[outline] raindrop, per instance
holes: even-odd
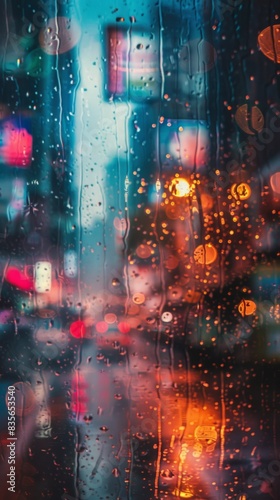
[[[118,477],[120,476],[120,472],[118,468],[113,468],[112,473],[114,477]]]
[[[117,287],[120,285],[120,282],[118,278],[113,278],[112,281],[112,286]]]

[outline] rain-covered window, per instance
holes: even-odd
[[[177,499],[224,500],[280,500],[280,409],[279,402],[280,330],[280,1],[276,0],[2,0],[0,22],[0,335],[0,499],[109,500],[170,500]]]

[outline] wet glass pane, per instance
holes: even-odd
[[[280,150],[280,6],[278,1],[244,0],[114,0],[2,0],[0,21],[1,89],[0,104],[0,423],[1,498],[72,500],[173,500],[178,499],[223,500],[276,500],[280,498],[279,380],[280,348]]]

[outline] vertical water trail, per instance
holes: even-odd
[[[59,138],[61,147],[62,155],[62,159],[64,162],[64,145],[62,133],[62,122],[63,104],[62,93],[61,82],[59,72],[58,59],[59,61],[59,48],[60,44],[59,31],[58,17],[58,13],[57,0],[55,3],[55,13],[54,17],[55,21],[55,25],[57,36],[57,45],[55,57],[56,60],[55,67],[57,77],[57,81],[59,97],[59,121],[58,125],[59,129]]]
[[[219,470],[223,470],[224,457],[225,449],[225,439],[226,417],[225,397],[224,378],[224,372],[222,368],[221,371],[220,375],[221,389],[221,420],[220,441],[221,439],[220,449]]]
[[[162,34],[164,29],[163,25],[162,12],[162,0],[159,0],[158,5],[159,28],[159,61],[161,80],[161,84],[160,99],[163,100],[164,96],[164,89],[165,81],[163,65],[163,41]]]
[[[160,202],[159,197],[160,190],[156,196],[156,205],[153,223],[153,230],[157,243],[159,254],[160,291],[161,295],[161,298],[158,315],[155,351],[155,357],[157,366],[156,379],[156,390],[158,399],[157,416],[157,429],[158,441],[156,467],[154,486],[154,494],[155,498],[158,498],[159,483],[160,469],[162,453],[162,405],[160,393],[161,379],[160,353],[161,323],[161,316],[166,300],[166,296],[164,270],[163,261],[164,263],[164,253],[160,241],[157,229],[157,222]],[[159,0],[158,5],[159,38],[159,57],[161,80],[160,102],[159,113],[161,117],[161,103],[164,96],[164,86],[165,82],[164,78],[163,61],[163,38],[162,36],[163,30],[162,7],[161,0]],[[160,139],[159,128],[157,124],[157,150],[156,154],[158,167],[156,176],[160,183],[162,170],[160,152]]]
[[[77,352],[77,358],[76,362],[74,366],[75,379],[76,383],[76,395],[75,397],[77,402],[76,409],[76,420],[77,422],[75,428],[75,454],[74,477],[74,482],[75,492],[78,499],[79,497],[79,487],[80,481],[79,477],[80,467],[80,453],[76,450],[79,450],[82,440],[82,436],[79,421],[80,416],[79,415],[79,368],[82,362],[82,347],[81,342],[83,341],[78,339],[79,344]]]
[[[78,256],[77,260],[78,264],[77,271],[77,285],[78,295],[77,299],[80,304],[82,303],[81,284],[81,268],[82,246],[82,196],[83,174],[83,166],[82,143],[83,130],[84,126],[83,116],[83,112],[82,110],[81,122],[82,126],[81,137],[81,148],[79,158],[80,156],[80,166],[79,170],[80,176],[78,186],[78,194],[77,198],[78,206],[78,224],[79,238],[77,250]],[[78,499],[79,497],[79,466],[80,454],[76,452],[75,461],[75,490]],[[82,345],[83,344],[79,343],[77,351],[77,355],[76,362],[74,368],[75,377],[79,377],[79,367],[82,362]],[[75,443],[76,449],[79,449],[80,444],[81,440],[81,435],[78,423],[75,428]],[[79,397],[78,390],[78,381],[77,384],[77,402]],[[81,319],[81,308],[79,308],[79,319]],[[79,419],[79,414],[77,414],[77,422]]]
[[[4,0],[5,19],[6,29],[6,36],[5,45],[3,51],[2,70],[2,95],[4,91],[4,85],[5,79],[4,75],[5,73],[4,69],[5,61],[7,50],[8,43],[9,37],[9,26],[8,15],[7,4],[7,0]]]
[[[124,206],[125,232],[123,237],[124,259],[124,280],[126,292],[125,303],[125,316],[127,315],[131,293],[130,288],[128,268],[128,239],[130,226],[129,211],[129,171],[130,159],[129,136],[129,127],[132,111],[130,100],[130,64],[131,38],[132,24],[127,31],[127,46],[126,69],[127,102],[127,112],[125,116],[125,143],[126,165],[124,188]],[[129,470],[128,474],[129,478],[128,493],[128,500],[132,499],[131,492],[133,468],[133,445],[131,437],[131,423],[130,412],[128,412],[128,429],[127,429],[129,440],[129,445],[128,447],[130,451],[129,462],[127,466]],[[129,350],[127,346],[126,362],[127,380],[127,388],[126,386],[128,400],[131,401],[131,376],[129,358]]]
[[[126,161],[126,166],[124,186],[125,208],[125,212],[124,216],[125,220],[125,233],[123,237],[124,253],[124,276],[126,292],[125,309],[125,314],[127,314],[130,297],[130,289],[128,267],[128,240],[130,223],[129,220],[129,184],[130,186],[129,177],[130,154],[129,141],[129,127],[130,121],[132,114],[132,110],[130,100],[130,62],[131,40],[131,25],[127,32],[127,45],[126,68],[127,107],[127,112],[125,116],[125,139]]]
[[[155,487],[154,494],[155,498],[159,498],[158,489],[159,491],[159,483],[160,467],[161,463],[162,447],[162,405],[160,397],[160,389],[159,389],[161,381],[160,376],[160,368],[158,368],[157,379],[158,390],[157,388],[158,397],[157,420],[158,447],[158,451],[156,464],[155,479]],[[159,339],[156,341],[159,342]]]
[[[83,179],[84,157],[82,151],[84,128],[85,128],[83,116],[83,105],[82,107],[80,119],[81,129],[81,134],[79,158],[80,159],[78,167],[79,169],[79,175],[77,191],[78,217],[78,234],[77,257],[77,277],[78,303],[82,304],[81,281],[82,244],[83,240],[82,213],[82,193]],[[80,466],[80,453],[76,452],[75,456],[74,479],[74,484],[76,497],[79,498],[79,486],[80,482],[79,478]],[[77,357],[73,372],[75,373],[75,377],[79,378],[79,368],[82,362],[82,346],[80,342],[77,351]],[[78,422],[79,418],[79,414],[77,414],[77,424],[75,427],[75,449],[78,450],[82,441],[82,433]],[[78,74],[79,76],[75,90],[75,95],[81,82],[81,78],[80,63],[79,66],[79,70]],[[79,385],[77,380],[77,402],[79,399],[78,391]],[[81,319],[81,308],[79,308],[79,319]],[[80,61],[80,51],[78,51],[78,61]]]
[[[0,288],[0,301],[1,299],[2,290],[5,279],[6,273],[9,267],[11,260],[11,256],[9,256],[7,261],[3,270],[3,274],[1,279]]]
[[[64,146],[62,134],[62,116],[63,110],[62,95],[62,91],[58,65],[59,53],[59,47],[60,43],[58,23],[57,16],[58,11],[57,2],[55,2],[55,25],[57,36],[57,47],[55,57],[56,62],[55,67],[57,77],[57,81],[59,96],[59,117],[58,121],[59,133],[59,140],[60,142],[62,155],[61,160],[64,166],[65,159],[64,150]],[[61,224],[61,215],[60,210],[58,214],[57,233],[57,252],[59,248],[61,241],[61,230],[60,232]],[[60,299],[62,304],[62,295]]]

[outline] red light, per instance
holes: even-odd
[[[85,336],[86,329],[83,321],[79,320],[77,320],[71,324],[69,330],[71,335],[76,338],[84,338]]]
[[[127,334],[130,332],[131,328],[130,324],[127,322],[123,321],[118,324],[118,329],[120,333]]]
[[[10,267],[7,271],[5,277],[6,281],[20,289],[26,291],[32,291],[33,289],[33,280],[29,278],[25,277],[27,276],[15,267]]]
[[[72,394],[72,406],[71,404],[72,411],[78,414],[85,413],[89,410],[87,404],[89,400],[87,393],[88,385],[84,376],[80,372],[76,372],[73,377],[71,386]],[[78,323],[78,321],[74,323]],[[82,321],[79,322],[82,323]]]

